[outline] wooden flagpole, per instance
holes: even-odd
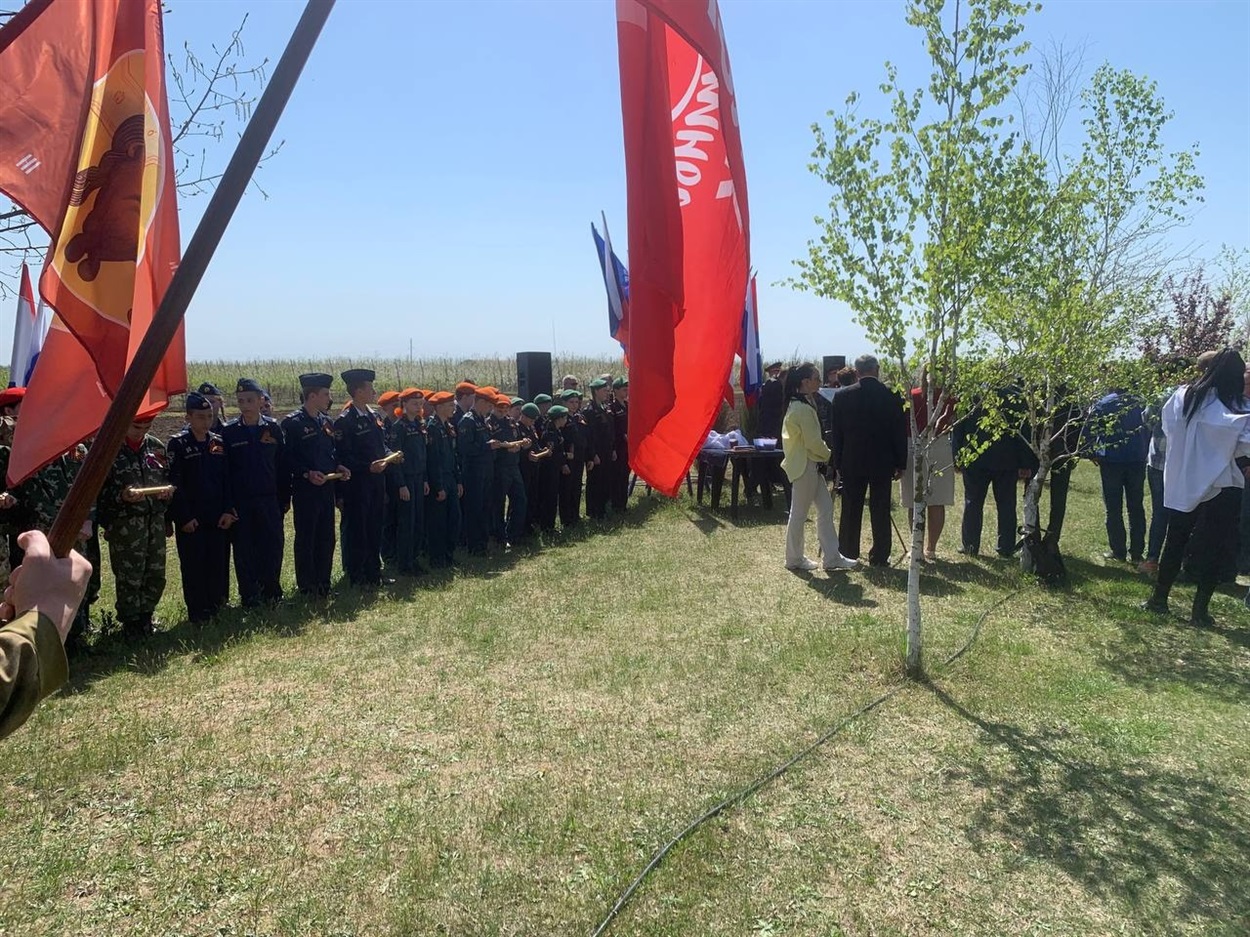
[[[334,0],[308,0],[304,11],[218,185],[108,411],[80,471],[56,517],[48,538],[55,556],[64,557],[70,552],[110,469],[125,436],[229,222],[250,181],[320,33],[334,5]]]

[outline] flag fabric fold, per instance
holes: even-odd
[[[620,260],[612,249],[610,238],[605,219],[604,226],[604,235],[601,236],[592,222],[592,236],[594,240],[607,295],[608,305],[609,335],[621,345],[623,351],[628,352],[629,277],[627,268]]]
[[[747,292],[742,327],[742,342],[739,350],[740,366],[740,384],[745,400],[749,406],[755,406],[758,394],[763,384],[763,371],[759,340],[759,331],[757,305],[756,277],[752,275]]]
[[[657,489],[674,496],[716,417],[741,339],[742,312],[750,265],[747,190],[732,78],[716,0],[617,0],[618,42],[628,204],[630,279],[630,462],[637,473]]]
[[[178,265],[180,250],[172,145],[165,80],[161,0],[31,0],[0,32],[0,86],[7,90],[0,102],[0,189],[24,209],[51,235],[52,242],[40,281],[40,294],[57,313],[31,380],[16,433],[9,472],[10,481],[27,476],[97,429]],[[163,361],[141,410],[150,413],[166,405],[169,395],[186,390],[185,344],[181,328]],[[86,395],[80,412],[77,394],[85,388],[98,390]],[[74,408],[64,406],[71,389],[76,394]]]

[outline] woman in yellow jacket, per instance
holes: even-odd
[[[856,560],[842,556],[833,523],[832,501],[825,479],[818,471],[818,466],[830,459],[830,450],[822,438],[817,412],[810,398],[820,387],[819,372],[815,364],[807,363],[791,368],[785,379],[785,396],[788,403],[782,430],[783,459],[782,467],[793,486],[786,539],[785,567],[792,570],[816,570],[822,564],[804,555],[804,526],[813,503],[817,512],[817,531],[825,570],[850,569],[858,565]]]

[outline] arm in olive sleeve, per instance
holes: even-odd
[[[46,616],[29,611],[0,628],[0,738],[9,735],[23,724],[33,711],[37,703],[60,687],[68,678],[68,663],[62,643],[54,622]]]

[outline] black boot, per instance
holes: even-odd
[[[1191,612],[1190,624],[1196,627],[1204,627],[1209,628],[1214,626],[1215,622],[1209,613],[1209,604],[1214,591],[1214,586],[1208,585],[1200,585],[1196,591]]]

